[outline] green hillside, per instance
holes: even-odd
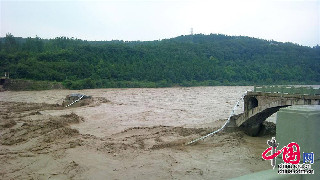
[[[284,43],[240,36],[229,36],[217,34],[205,35],[200,34],[183,36],[159,41],[135,42],[113,41],[85,41],[77,39],[62,37],[48,40],[39,38],[18,38],[9,34],[5,37],[0,39],[0,73],[10,72],[10,78],[62,82],[68,88],[74,89],[83,88],[116,87],[162,87],[179,85],[184,86],[207,85],[245,85],[268,84],[320,84],[320,47],[318,46],[312,48],[291,43]]]

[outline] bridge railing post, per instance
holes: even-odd
[[[280,93],[283,94],[285,89],[284,85],[283,87],[282,85],[281,88]]]
[[[310,95],[314,96],[315,94],[315,88],[314,90],[311,86],[310,89]]]
[[[265,86],[264,88],[266,93],[270,93],[270,86]]]
[[[263,89],[265,87],[261,86],[254,86],[254,92],[264,92]]]
[[[275,87],[274,86],[270,86],[270,93],[274,93]]]
[[[314,93],[316,93],[313,95],[320,95],[320,89],[316,89]]]
[[[290,94],[294,94],[295,90],[293,86],[290,86],[286,87],[287,92],[285,93]]]

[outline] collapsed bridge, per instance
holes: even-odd
[[[248,135],[255,136],[259,134],[262,124],[267,118],[276,112],[281,108],[289,106],[298,105],[320,105],[320,89],[314,89],[310,87],[303,87],[295,88],[297,87],[275,86],[264,86],[260,87],[255,87],[253,91],[247,93],[244,97],[244,113],[233,117],[230,122],[229,126],[236,126],[242,128]]]

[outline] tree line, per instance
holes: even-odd
[[[175,38],[153,41],[89,41],[64,37],[58,37],[53,39],[29,38],[19,38],[7,33],[6,37],[0,38],[0,73],[10,72],[10,78],[62,82],[65,87],[72,89],[120,87],[154,87],[183,86],[246,85],[277,84],[320,84],[320,46],[308,47],[290,43],[284,43],[242,36],[230,36],[219,34],[205,35],[201,34],[180,36]]]

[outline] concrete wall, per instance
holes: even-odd
[[[300,155],[301,159],[299,164],[303,164],[303,151],[308,153],[313,152],[315,161],[311,166],[315,174],[311,175],[291,174],[288,175],[278,174],[278,168],[272,169],[271,164],[269,170],[258,172],[235,178],[234,179],[238,180],[257,179],[261,180],[272,179],[286,179],[290,180],[294,179],[305,180],[320,180],[320,145],[319,141],[320,137],[320,105],[316,105],[312,106],[305,105],[303,106],[292,106],[285,108],[283,108],[278,111],[277,124],[276,136],[276,140],[279,145],[277,149],[281,149],[283,146],[287,146],[288,143],[295,142],[299,144],[300,148]],[[277,164],[283,163],[282,154],[277,157]],[[270,161],[266,161],[266,163],[270,164]],[[266,149],[268,146],[266,143]]]
[[[298,143],[300,147],[300,163],[303,164],[303,152],[309,153],[313,152],[316,163],[312,167],[315,171],[315,175],[302,175],[303,179],[320,179],[320,140],[320,105],[314,106],[307,105],[303,106],[292,106],[287,108],[281,109],[278,113],[278,117],[276,133],[276,139],[279,144],[279,149],[287,145],[292,142]],[[276,162],[283,162],[282,157],[278,157]]]

